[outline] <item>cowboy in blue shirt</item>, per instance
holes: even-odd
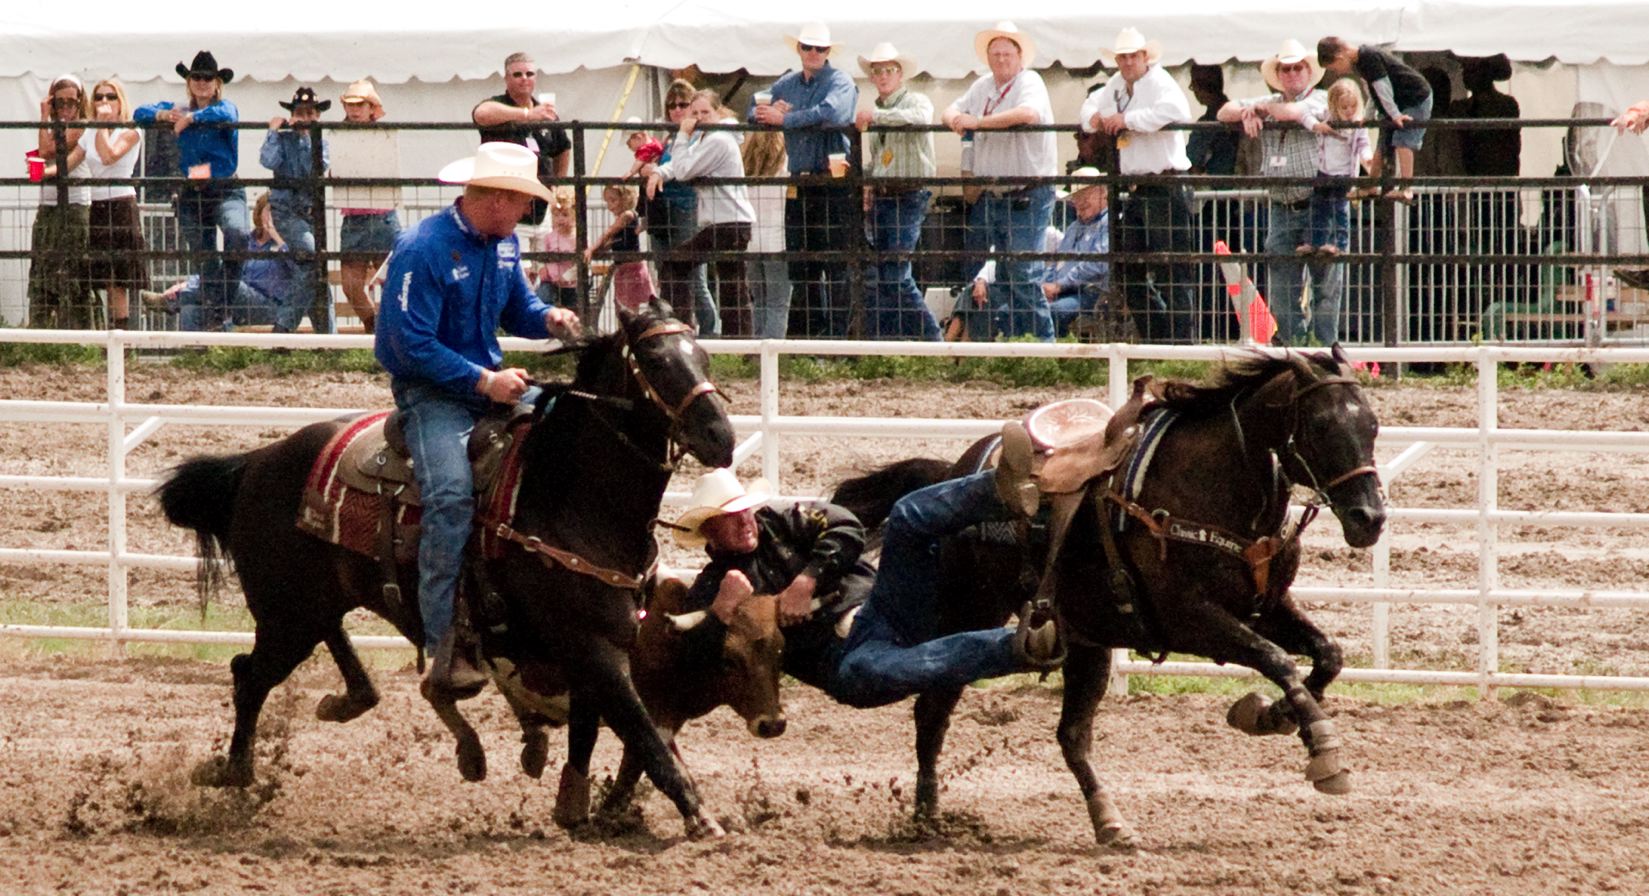
[[[1105,184],[1073,184],[1069,198],[1077,219],[1066,228],[1057,249],[1057,253],[1087,256],[1079,258],[1066,258],[1044,265],[1041,281],[1043,292],[1049,303],[1058,336],[1066,336],[1073,320],[1081,314],[1090,312],[1095,308],[1109,281],[1109,264],[1103,258],[1109,250],[1108,194]],[[1098,177],[1100,173],[1093,167],[1083,167],[1071,173],[1073,177]]]
[[[455,649],[452,622],[454,596],[474,513],[473,480],[467,456],[467,436],[492,403],[516,403],[528,390],[525,370],[503,367],[497,329],[530,339],[578,335],[581,325],[572,310],[547,306],[534,295],[520,267],[520,248],[513,228],[535,199],[551,200],[550,192],[537,179],[537,153],[512,143],[483,143],[475,156],[449,164],[439,175],[440,181],[467,185],[461,200],[401,236],[390,259],[375,337],[375,355],[388,372],[420,489],[423,511],[419,555],[419,605],[423,620],[425,647],[433,657],[422,684],[427,692],[461,693],[479,687],[485,679],[465,650]]]
[[[313,225],[314,169],[310,130],[289,126],[318,123],[320,114],[330,108],[331,100],[318,100],[312,88],[299,86],[290,102],[278,104],[290,112],[290,118],[279,116],[272,118],[260,154],[260,162],[279,180],[292,181],[286,185],[277,184],[270,191],[270,203],[275,227],[292,252],[298,254],[292,298],[275,324],[276,332],[293,332],[306,309],[310,310],[312,326],[317,333],[334,331],[330,295],[315,296],[317,266],[312,257],[316,249]],[[329,148],[323,138],[321,148],[322,175],[329,166]]]

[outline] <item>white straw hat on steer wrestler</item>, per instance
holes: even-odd
[[[554,194],[537,179],[538,154],[523,146],[504,142],[486,142],[479,146],[474,156],[454,161],[442,168],[436,178],[443,183],[482,186],[525,193],[551,203]]]
[[[726,514],[739,512],[766,504],[772,496],[769,484],[762,478],[755,479],[748,488],[740,483],[735,473],[727,468],[718,468],[700,477],[694,486],[689,507],[671,526],[678,544],[688,548],[703,546],[707,540],[701,531],[702,525],[712,518]]]

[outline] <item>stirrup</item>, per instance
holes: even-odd
[[[1034,516],[1040,505],[1041,495],[1037,486],[1030,478],[1035,449],[1029,433],[1020,421],[1011,421],[1003,425],[998,462],[994,472],[996,491],[1006,508],[1018,516],[1027,517]]]
[[[1043,618],[1039,621],[1033,621],[1042,614],[1033,610],[1033,603],[1027,600],[1020,611],[1018,625],[1012,640],[1014,658],[1023,669],[1031,671],[1050,672],[1060,667],[1066,659],[1067,652],[1064,640],[1060,635],[1055,621],[1051,618]]]

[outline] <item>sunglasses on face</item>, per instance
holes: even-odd
[[[804,53],[828,53],[831,47],[798,43],[797,46],[798,51]]]
[[[1282,73],[1295,73],[1308,71],[1308,66],[1304,63],[1298,63],[1289,65],[1280,65],[1277,70]]]
[[[685,109],[691,106],[691,101],[681,101],[679,102],[671,102],[667,103],[666,108],[669,110]]]
[[[80,102],[78,99],[70,98],[53,98],[51,102],[53,106],[61,108],[75,108],[79,106]]]
[[[118,95],[114,93],[93,93],[93,100],[109,100],[111,101],[118,100]]]
[[[212,74],[196,73],[191,73],[189,76],[189,80],[195,82],[211,82],[217,79]]]
[[[516,78],[529,78],[537,76],[535,71],[516,71],[509,73],[509,77]]]
[[[872,76],[884,76],[898,73],[902,70],[897,65],[885,65],[881,66],[871,66],[869,71]]]

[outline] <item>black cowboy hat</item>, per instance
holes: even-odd
[[[189,67],[180,62],[176,65],[176,70],[180,77],[187,79],[191,74],[204,74],[209,75],[224,83],[230,82],[234,74],[232,69],[225,68],[219,69],[213,55],[208,51],[198,51]]]
[[[302,105],[312,106],[318,112],[325,112],[331,107],[331,100],[317,100],[314,90],[307,86],[301,86],[295,90],[291,102],[281,102],[277,104],[289,111],[295,111],[296,107]]]

